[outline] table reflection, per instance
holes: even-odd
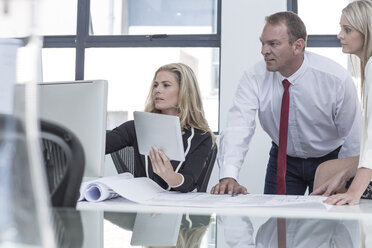
[[[76,211],[68,208],[61,208],[57,209],[53,209],[52,214],[52,219],[53,225],[55,232],[57,247],[82,247],[84,241],[83,226],[81,218],[80,211]]]
[[[268,247],[292,247],[301,248],[318,247],[322,248],[337,247],[361,247],[360,233],[361,233],[359,221],[355,220],[338,220],[316,219],[273,218],[270,218],[257,228],[256,233],[250,217],[244,216],[220,216],[218,222],[219,226],[223,229],[225,241],[228,247],[255,247],[259,248]]]
[[[133,232],[129,243],[134,246],[161,247],[178,247],[183,248],[193,247],[197,248],[201,247],[202,241],[205,236],[209,226],[214,221],[209,214],[208,216],[202,215],[177,214],[161,213],[129,213],[107,212],[104,215],[104,219],[112,223],[121,228]]]
[[[297,247],[301,248],[322,247],[371,247],[372,223],[371,219],[362,220],[350,219],[280,218],[269,216],[247,216],[204,214],[190,214],[179,212],[160,212],[155,213],[147,212],[108,212],[92,210],[80,210],[68,209],[54,209],[54,225],[57,235],[58,247],[81,247],[85,248],[120,247],[154,247],[211,248],[216,247],[220,248],[269,247]]]

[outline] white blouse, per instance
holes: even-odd
[[[364,167],[372,169],[372,56],[368,61],[365,70],[365,76],[364,97],[363,126],[363,133],[361,141],[361,147],[360,154],[359,167]]]

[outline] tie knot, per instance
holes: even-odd
[[[282,81],[283,87],[286,89],[284,90],[288,90],[289,86],[290,86],[290,82],[286,79],[285,79]]]

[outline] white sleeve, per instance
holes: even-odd
[[[362,118],[360,104],[358,99],[355,85],[351,77],[349,76],[345,80],[345,85],[342,90],[343,92],[338,93],[339,97],[339,101],[337,103],[337,111],[335,119],[335,123],[337,127],[339,135],[345,137],[345,139],[339,154],[339,158],[351,157],[358,156],[360,152],[360,143],[362,122]]]
[[[364,96],[365,100],[364,112],[365,114],[364,118],[364,122],[362,142],[362,148],[360,156],[359,167],[364,167],[372,169],[372,59],[369,59],[366,67],[365,74],[365,92]]]
[[[218,162],[220,169],[220,179],[227,177],[231,177],[238,180],[239,172],[248,149],[249,144],[255,129],[255,119],[257,110],[259,105],[258,94],[258,88],[257,83],[253,76],[248,73],[245,73],[242,78],[235,94],[233,105],[229,111],[227,118],[227,126],[221,133],[218,157]]]

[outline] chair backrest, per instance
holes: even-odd
[[[63,207],[75,207],[79,196],[79,192],[85,165],[85,156],[83,148],[77,137],[69,130],[57,124],[42,120],[40,121],[41,135],[42,155],[44,160],[44,164],[46,169],[46,175],[48,183],[52,206]]]
[[[118,151],[111,153],[111,156],[117,171],[119,174],[122,173],[129,172],[134,175],[135,162],[134,161],[134,148],[132,147],[126,147]]]
[[[201,173],[198,180],[197,185],[197,191],[200,192],[206,192],[210,177],[214,166],[217,153],[217,146],[215,143],[208,156],[208,158],[204,165]]]

